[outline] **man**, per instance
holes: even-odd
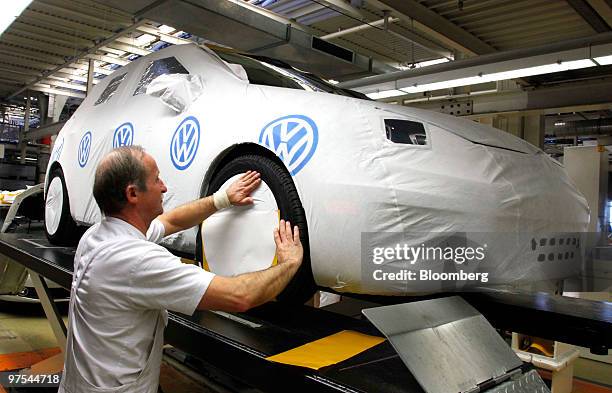
[[[190,315],[197,309],[211,309],[227,311],[243,311],[273,299],[286,286],[301,264],[303,253],[297,226],[292,231],[290,223],[282,220],[274,233],[278,264],[266,270],[232,277],[217,276],[194,265],[184,264],[164,248],[156,244],[164,237],[199,224],[217,210],[232,205],[246,205],[254,202],[249,195],[260,184],[259,173],[248,171],[225,191],[221,190],[211,196],[194,201],[163,214],[162,199],[166,189],[154,159],[139,146],[116,148],[101,161],[96,171],[93,193],[105,217],[83,235],[76,252],[69,315],[69,325],[64,374],[58,392],[104,392],[157,393],[162,350],[164,328],[167,321],[167,309]]]

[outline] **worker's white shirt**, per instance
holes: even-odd
[[[167,309],[191,316],[208,287],[214,275],[194,265],[185,264],[163,247],[157,244],[164,237],[164,226],[159,220],[153,220],[146,237],[128,222],[115,218],[107,217],[86,232],[79,244],[77,252],[81,260],[75,260],[74,272],[81,272],[81,263],[92,251],[96,254],[86,270],[76,291],[76,302],[80,311],[73,326],[69,326],[73,335],[73,352],[65,354],[74,361],[65,363],[76,365],[81,376],[93,385],[99,387],[118,387],[137,379],[152,351],[161,351],[161,342],[159,348],[152,348],[157,323],[161,316],[167,324]],[[102,252],[98,250],[101,242],[107,242]],[[67,368],[65,372],[67,377],[74,371]],[[159,368],[155,373],[158,379]]]

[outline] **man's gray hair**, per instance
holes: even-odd
[[[116,148],[103,158],[96,170],[93,189],[93,195],[101,211],[107,216],[119,213],[127,203],[126,188],[130,185],[135,185],[139,191],[146,191],[146,185],[147,171],[143,163],[143,159],[145,152],[141,146],[134,145]]]

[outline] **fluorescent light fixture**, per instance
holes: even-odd
[[[2,1],[2,12],[0,15],[0,34],[2,34],[12,23],[23,11],[31,2],[31,0],[14,0],[10,1]]]
[[[417,84],[399,89],[407,93],[415,93],[427,91],[431,91],[490,82],[512,79],[536,75],[546,74],[563,71],[592,67],[597,65],[590,59],[583,59],[579,60],[562,62],[501,72],[486,74],[444,81],[439,82],[427,83],[421,85]]]
[[[176,30],[175,28],[167,25],[162,25],[158,27],[158,29],[161,33],[168,34]]]
[[[612,64],[612,55],[608,55],[608,56],[597,57],[592,60],[595,60],[598,64],[603,65],[607,65]]]
[[[405,91],[395,90],[387,90],[383,91],[380,91],[372,93],[366,94],[369,98],[374,100],[388,98],[403,95],[407,94],[406,93]]]
[[[554,125],[557,126],[562,126],[566,125],[566,123],[562,121],[558,121],[560,122],[555,122]]]
[[[143,34],[141,35],[135,39],[137,45],[140,46],[148,45],[149,44],[158,39],[154,36],[149,34]]]

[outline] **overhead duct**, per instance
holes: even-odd
[[[561,137],[596,135],[612,135],[612,118],[605,118],[601,119],[584,120],[574,121],[568,121],[563,125],[555,126],[552,133],[554,136]]]
[[[98,2],[128,12],[138,18],[146,18],[240,50],[256,54],[280,59],[296,67],[325,77],[340,80],[371,75],[377,72],[388,72],[395,69],[388,66],[376,70],[371,58],[319,39],[296,24],[270,12],[242,1],[194,0],[141,0],[135,1],[113,0],[98,0]]]

